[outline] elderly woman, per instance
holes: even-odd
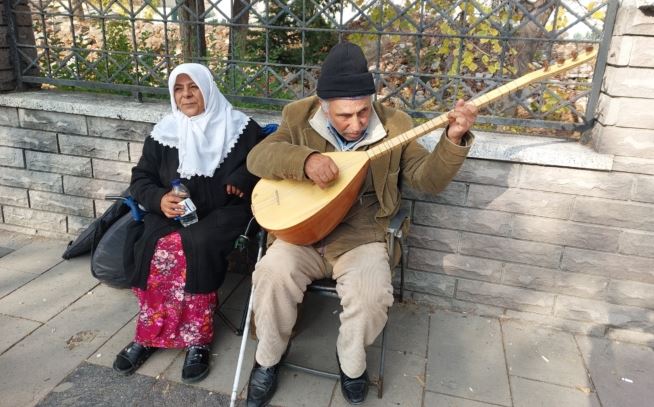
[[[187,348],[181,377],[184,382],[201,381],[209,372],[210,346],[213,339],[213,313],[218,301],[216,291],[223,282],[227,265],[226,256],[251,217],[249,195],[257,179],[246,170],[246,155],[261,137],[261,128],[254,120],[234,109],[219,91],[209,70],[202,65],[190,63],[178,66],[171,73],[168,81],[172,111],[157,124],[145,142],[142,157],[132,171],[130,190],[133,197],[148,211],[140,237],[135,237],[134,255],[127,259],[128,275],[140,306],[134,340],[117,355],[113,367],[121,374],[130,375],[159,348]],[[179,178],[190,192],[190,197],[197,208],[199,222],[183,227],[178,218],[184,213],[182,198],[172,192],[171,183]]]

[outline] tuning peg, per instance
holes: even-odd
[[[587,45],[585,48],[586,53],[590,53],[593,52],[594,48],[592,45]]]
[[[556,59],[558,65],[563,65],[565,61],[565,59],[560,57],[558,59],[557,57],[557,61]]]
[[[543,62],[543,72],[547,72],[549,69],[549,60],[548,62],[547,60]]]
[[[575,50],[573,50],[572,53],[572,60],[575,61],[576,61],[578,56],[578,52]]]

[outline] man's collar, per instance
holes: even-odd
[[[373,103],[372,107],[369,125],[364,136],[355,143],[357,144],[348,150],[355,150],[360,148],[377,142],[386,136],[386,132],[376,111]],[[318,108],[310,120],[309,123],[313,129],[331,144],[332,144],[337,151],[344,151],[336,135],[331,134],[329,130],[329,122],[327,116],[319,105]]]
[[[356,150],[357,145],[365,139],[368,133],[367,127],[362,133],[358,139],[354,140],[348,140],[343,137],[335,128],[332,123],[328,121],[327,127],[330,134],[337,142],[339,145],[339,151],[347,151]]]

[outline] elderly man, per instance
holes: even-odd
[[[300,246],[276,239],[257,265],[253,277],[254,291],[253,308],[259,341],[248,387],[247,406],[266,406],[276,390],[280,362],[286,350],[297,315],[297,308],[310,281],[325,278],[335,278],[343,310],[340,315],[340,327],[336,347],[343,396],[351,404],[360,404],[365,400],[369,381],[366,369],[366,347],[371,345],[386,324],[388,308],[393,304],[393,291],[385,231],[391,217],[398,211],[400,205],[399,178],[414,188],[436,194],[447,185],[461,166],[474,139],[469,131],[478,113],[474,105],[459,100],[449,115],[449,125],[432,153],[413,141],[373,161],[357,201],[340,224],[324,239],[310,246]],[[344,42],[333,47],[323,63],[317,87],[317,95],[294,102],[284,108],[279,130],[256,146],[248,156],[248,170],[261,178],[302,180],[315,183],[323,189],[339,176],[339,168],[322,152],[364,150],[413,128],[408,114],[372,102],[375,86],[362,50],[352,43]]]

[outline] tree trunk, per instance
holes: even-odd
[[[84,15],[83,2],[82,0],[74,0],[71,2],[72,8],[72,12],[73,16],[80,19],[84,19]]]
[[[535,2],[523,1],[524,6],[534,17],[538,24],[525,15],[521,20],[521,24],[525,24],[521,28],[517,30],[516,35],[523,38],[541,38],[545,35],[541,26],[545,26],[555,8],[556,4],[552,3],[548,4],[548,0],[538,0]],[[528,65],[533,59],[538,50],[539,42],[530,40],[516,42],[516,49],[518,52],[516,58],[518,69],[517,75],[520,76],[529,72],[530,69]],[[538,12],[540,13],[534,16]]]
[[[231,42],[229,50],[230,50],[229,60],[238,60],[244,58],[247,39],[247,25],[249,21],[250,0],[232,0],[232,16],[231,21],[232,25],[230,29],[230,38]]]
[[[520,24],[524,24],[515,32],[517,37],[534,39],[541,38],[545,35],[543,28],[547,22],[555,8],[557,4],[549,3],[548,5],[548,0],[538,0],[532,3],[526,0],[522,0],[522,4],[531,13],[534,18],[530,19],[526,14],[522,18]],[[519,77],[531,71],[529,64],[533,61],[541,43],[533,40],[521,40],[515,42],[517,71],[516,74]],[[515,106],[507,110],[507,114],[511,117],[516,117],[518,107]],[[516,97],[521,97],[524,91],[520,90],[516,92]]]
[[[206,43],[204,21],[203,15],[204,9],[204,0],[181,0],[183,5],[179,9],[179,16],[182,46],[182,53],[185,62],[195,62],[206,56]]]

